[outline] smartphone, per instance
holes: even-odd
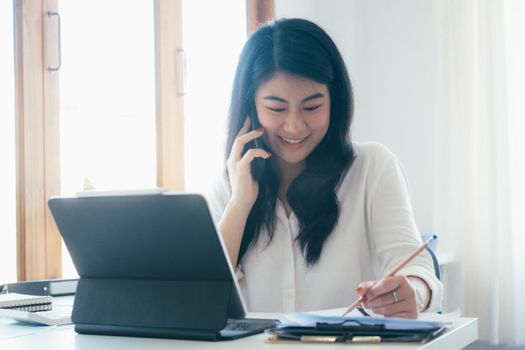
[[[265,159],[259,157],[255,157],[251,163],[251,170],[254,180],[258,181],[262,178],[264,171],[265,163]],[[255,130],[261,127],[256,110],[255,105],[253,105],[249,110],[249,114],[251,129]],[[259,149],[265,149],[263,141],[262,136],[251,141],[246,145],[245,150],[246,151],[251,148]]]

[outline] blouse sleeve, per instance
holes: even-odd
[[[206,197],[212,218],[216,226],[217,226],[223,214],[230,199],[231,195],[231,191],[229,183],[225,173],[222,173],[215,181],[212,186],[208,191]]]
[[[391,154],[379,170],[375,183],[370,190],[369,213],[373,244],[381,267],[384,273],[392,271],[405,257],[409,255],[422,244],[421,238],[413,216],[407,180],[400,164],[396,157]],[[431,256],[428,252],[424,251],[415,258],[398,273],[407,276],[415,276],[424,280],[428,285],[431,291],[431,299],[426,311],[433,312],[441,311],[442,307],[443,288],[442,284],[436,277]]]
[[[226,174],[222,173],[209,190],[206,197],[212,218],[217,228],[231,196],[231,188]],[[241,265],[239,263],[234,269],[235,274],[238,282],[243,289],[245,275]]]

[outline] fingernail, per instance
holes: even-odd
[[[263,127],[261,127],[255,130],[258,132],[264,132],[264,128]]]
[[[271,152],[267,152],[268,156],[269,157],[273,155]]]
[[[360,294],[363,290],[364,288],[360,286],[361,287],[356,288],[356,293]]]

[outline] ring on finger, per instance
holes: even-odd
[[[398,299],[396,291],[392,291],[393,300],[393,304],[394,304],[398,302]]]

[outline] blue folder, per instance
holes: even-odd
[[[445,327],[443,323],[408,319],[377,317],[352,317],[322,316],[304,313],[296,313],[284,316],[277,327],[268,331],[277,339],[288,339],[313,342],[346,342],[350,341],[369,342],[425,342],[436,337],[444,331]]]

